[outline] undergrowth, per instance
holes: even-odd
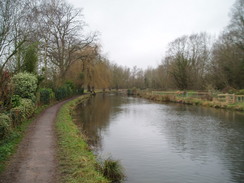
[[[104,177],[108,178],[111,182],[118,182],[116,183],[123,181],[121,180],[125,180],[125,175],[123,169],[123,168],[118,160],[114,160],[110,158],[109,158],[105,160],[101,160],[98,167],[100,172],[102,173]]]
[[[10,134],[7,137],[0,141],[0,173],[3,172],[6,166],[8,161],[12,155],[16,152],[18,145],[21,141],[23,138],[27,128],[37,115],[41,113],[43,110],[47,108],[47,106],[40,106],[35,112],[35,116],[30,119],[25,121],[20,125],[12,130]]]

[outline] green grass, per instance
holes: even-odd
[[[236,103],[227,105],[228,110],[229,109],[232,109],[240,111],[244,111],[244,102],[239,102],[241,103]]]
[[[186,97],[171,95],[170,94],[161,96],[156,94],[144,93],[139,93],[139,96],[152,100],[159,102],[169,102],[186,104],[191,105],[199,105],[209,107],[225,109],[240,111],[244,111],[244,102],[242,102],[231,104],[227,104],[223,102],[217,101],[210,101],[198,98],[191,97],[191,95]],[[194,92],[190,93],[193,94]]]
[[[21,141],[23,138],[27,128],[37,115],[41,113],[47,106],[41,106],[43,107],[39,107],[35,112],[35,116],[30,119],[25,121],[19,126],[13,129],[10,135],[6,138],[0,141],[0,173],[3,172],[6,166],[12,155],[16,152],[18,145]]]
[[[100,172],[112,182],[122,182],[120,181],[125,180],[125,176],[124,171],[122,166],[118,160],[114,160],[110,158],[101,161],[99,165]]]
[[[88,98],[90,96],[82,96],[67,103],[61,108],[57,116],[56,127],[57,132],[58,136],[58,156],[59,162],[60,182],[71,183],[76,183],[80,182],[85,183],[108,183],[109,181],[105,178],[98,172],[97,167],[97,162],[95,157],[93,153],[89,149],[89,147],[85,140],[85,137],[81,133],[77,127],[72,120],[71,111],[75,106]]]

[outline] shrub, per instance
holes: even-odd
[[[0,74],[0,111],[6,110],[9,109],[11,100],[10,102],[11,89],[9,84],[11,79],[11,73],[7,71],[2,71]]]
[[[55,91],[55,96],[56,100],[62,100],[62,99],[66,98],[67,92],[66,94],[66,89],[63,87],[59,87],[61,88],[57,88]]]
[[[23,107],[24,113],[26,118],[28,118],[32,116],[35,110],[35,104],[31,101],[33,100],[27,99],[21,99],[21,102],[20,107]]]
[[[31,99],[34,103],[36,99],[35,94],[37,89],[37,85],[38,81],[36,76],[32,74],[28,73],[20,73],[14,76],[13,75],[12,81],[12,85],[14,90],[14,94],[17,95],[18,95],[22,98],[24,98]]]
[[[61,100],[66,98],[72,95],[73,95],[73,91],[72,89],[69,85],[65,85],[61,87],[57,89],[56,88],[55,94],[56,100]]]
[[[78,89],[77,90],[77,94],[84,94],[84,88],[80,88]]]
[[[105,161],[101,161],[99,167],[99,169],[103,175],[105,177],[111,181],[114,182],[120,182],[125,179],[125,176],[121,165],[119,161],[113,160],[110,158],[106,159]]]
[[[21,97],[18,95],[13,95],[11,98],[11,102],[12,108],[16,107],[20,105]]]
[[[33,100],[27,99],[21,99],[20,105],[11,109],[10,111],[10,115],[12,119],[13,123],[13,126],[17,126],[23,122],[25,120],[32,116],[35,110],[35,106],[33,102],[31,101]]]
[[[132,95],[132,90],[130,89],[127,90],[127,95]]]
[[[22,108],[18,106],[18,107],[13,108],[10,110],[10,114],[12,121],[14,127],[15,127],[21,124],[25,117],[23,112]]]
[[[242,90],[239,90],[234,94],[239,95],[244,95],[244,89],[240,89]]]
[[[8,115],[4,114],[0,114],[0,140],[8,136],[11,132],[11,120]]]
[[[40,89],[40,102],[43,104],[49,104],[51,100],[52,99],[54,98],[54,94],[52,90],[53,89],[47,88],[44,88]]]
[[[130,95],[137,95],[138,93],[137,88],[133,87],[135,88],[129,89],[127,90],[127,94]]]
[[[230,86],[225,87],[222,91],[223,93],[227,93],[231,94],[236,93],[237,90],[234,88]]]
[[[73,82],[71,81],[66,81],[65,84],[66,87],[70,87],[73,91],[75,87]]]
[[[166,102],[170,102],[171,100],[169,95],[164,95],[166,96],[162,96],[162,101]]]
[[[65,87],[66,93],[66,97],[68,97],[72,95],[73,95],[73,91],[72,88],[71,88],[68,86]]]

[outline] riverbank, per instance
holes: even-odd
[[[77,105],[87,100],[91,96],[87,95],[82,96],[77,98],[67,103],[62,107],[58,113],[56,121],[56,126],[58,146],[58,155],[60,179],[59,182],[71,182],[76,183],[74,182],[95,183],[108,183],[109,181],[104,178],[97,170],[97,164],[96,159],[94,155],[90,150],[88,144],[86,143],[84,135],[81,133],[75,124],[72,119],[71,112]]]
[[[144,98],[158,102],[168,102],[185,104],[190,105],[201,105],[201,106],[217,108],[224,109],[240,111],[244,111],[244,102],[235,103],[231,104],[228,104],[224,102],[216,101],[212,101],[206,100],[199,98],[187,97],[183,97],[172,95],[163,95],[155,94],[147,92],[137,92],[138,96]]]

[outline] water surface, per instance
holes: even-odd
[[[91,144],[95,152],[103,157],[107,157],[111,156],[115,159],[119,159],[125,170],[127,177],[125,182],[132,183],[220,183],[237,183],[244,182],[244,113],[241,113],[210,108],[172,104],[159,104],[143,99],[124,96],[110,95],[98,95],[77,108],[75,117],[88,137]]]

